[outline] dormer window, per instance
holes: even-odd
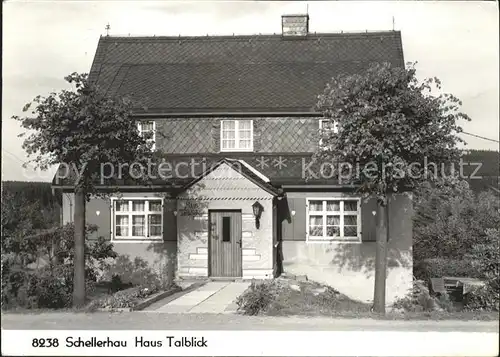
[[[221,120],[221,151],[253,151],[253,120]]]
[[[282,34],[284,37],[288,37],[307,36],[309,29],[309,14],[304,14],[302,15],[282,15]]]
[[[329,132],[338,133],[338,123],[329,119],[321,119],[319,122],[320,130],[324,132]]]
[[[327,136],[331,133],[338,133],[338,126],[337,122],[332,121],[329,119],[320,119],[319,121],[320,137],[319,145],[323,150],[327,150],[329,148],[325,146],[324,147],[324,142],[322,138],[322,137]]]
[[[139,134],[149,142],[152,142],[152,150],[155,150],[155,122],[153,121],[139,121],[138,124],[138,128]]]

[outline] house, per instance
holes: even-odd
[[[362,200],[353,188],[315,171],[309,162],[319,143],[319,131],[324,125],[320,113],[314,111],[317,95],[322,92],[330,78],[341,73],[358,73],[374,62],[389,62],[395,66],[404,66],[401,35],[398,31],[350,33],[310,33],[308,15],[282,16],[283,32],[276,35],[176,37],[100,37],[89,77],[111,94],[131,96],[142,104],[135,112],[140,132],[154,132],[154,149],[163,155],[161,173],[152,186],[120,186],[120,194],[105,198],[93,198],[87,205],[87,223],[99,225],[97,234],[109,238],[119,253],[142,257],[156,266],[170,265],[178,278],[270,279],[284,272],[329,284],[353,298],[369,302],[373,297],[375,246],[375,199]],[[391,197],[389,220],[389,254],[387,288],[387,302],[405,294],[412,283],[412,204],[410,195],[401,194]],[[72,186],[59,181],[54,187],[63,191],[63,223],[72,221]]]

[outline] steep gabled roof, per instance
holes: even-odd
[[[328,80],[335,75],[360,72],[374,62],[388,62],[395,66],[404,66],[401,34],[397,30],[386,32],[329,34],[310,34],[305,37],[286,38],[280,35],[189,37],[101,37],[90,73],[90,80],[96,82],[111,94],[130,95],[151,113],[222,112],[311,112],[317,97],[323,90]]]

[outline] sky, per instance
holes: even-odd
[[[417,76],[421,79],[437,76],[442,82],[443,90],[460,98],[463,103],[462,110],[472,118],[471,122],[461,123],[465,131],[499,141],[499,12],[497,2],[453,1],[393,1],[389,2],[367,1],[296,2],[160,1],[47,1],[8,1],[3,3],[2,162],[2,180],[50,181],[54,172],[36,172],[21,166],[28,159],[22,147],[22,139],[16,135],[24,131],[11,116],[22,114],[22,107],[37,95],[47,95],[51,92],[70,88],[63,78],[71,72],[89,72],[99,37],[106,34],[105,25],[110,24],[110,35],[215,35],[280,33],[281,29],[281,15],[310,12],[310,32],[347,32],[389,30],[393,28],[401,31],[405,62],[416,62]],[[498,143],[464,135],[468,148],[498,150]]]

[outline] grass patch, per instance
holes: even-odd
[[[370,312],[371,305],[353,300],[342,294],[331,287],[322,285],[316,282],[302,281],[289,281],[288,285],[285,283],[282,288],[269,305],[266,310],[267,315],[274,316],[299,315],[312,316],[329,316],[338,315],[341,313],[347,313],[352,315],[356,315]]]
[[[302,315],[307,316],[326,316],[338,315],[344,313],[350,314],[369,313],[371,306],[368,304],[353,300],[342,294],[330,287],[315,282],[307,281],[298,281],[290,279],[279,278],[270,281],[256,282],[252,282],[251,286],[237,299],[238,311],[248,315],[253,315],[262,314],[270,316]]]
[[[444,310],[426,311],[393,311],[389,307],[385,315],[378,314],[371,311],[371,304],[361,302],[352,299],[330,287],[311,281],[299,281],[292,279],[278,278],[270,281],[254,281],[251,285],[237,300],[238,312],[247,315],[284,316],[322,316],[344,318],[366,318],[388,320],[467,320],[493,321],[499,319],[499,312],[475,311],[448,311]]]

